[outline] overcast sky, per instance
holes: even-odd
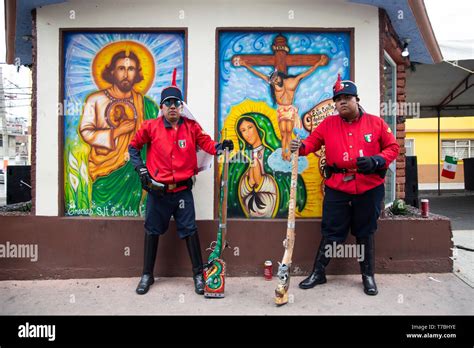
[[[445,60],[470,59],[474,59],[474,31],[472,23],[474,16],[474,0],[452,0],[448,1],[438,0],[424,0],[425,4],[431,24]]]

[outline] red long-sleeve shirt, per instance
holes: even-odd
[[[399,151],[399,146],[391,130],[381,117],[365,113],[353,122],[348,122],[338,115],[328,116],[321,123],[307,138],[300,149],[299,154],[304,156],[317,151],[325,144],[326,164],[336,167],[357,170],[356,157],[379,155],[386,160],[385,169],[391,162],[397,158]],[[331,188],[351,194],[361,194],[383,183],[384,179],[377,174],[365,174],[353,172],[349,173],[333,173],[331,177],[325,181],[325,185]],[[353,180],[344,181],[344,176],[355,175]]]
[[[198,146],[207,153],[214,155],[216,154],[216,143],[202,129],[198,123],[185,117],[181,117],[177,125],[176,130],[163,116],[156,119],[143,122],[141,126],[130,143],[131,146],[139,150],[148,143],[146,159],[146,166],[153,179],[164,184],[171,184],[186,180],[198,173],[196,151]]]

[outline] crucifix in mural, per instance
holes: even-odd
[[[238,145],[233,152],[229,170],[229,217],[267,218],[287,216],[290,187],[291,157],[288,146],[295,133],[304,139],[325,116],[335,113],[332,98],[332,87],[339,72],[344,79],[350,79],[350,32],[328,32],[306,31],[293,32],[219,31],[219,84],[218,131],[225,129],[225,133]],[[296,217],[321,217],[323,180],[321,170],[324,160],[324,150],[299,160],[298,186]]]

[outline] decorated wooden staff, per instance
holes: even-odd
[[[219,224],[215,246],[208,258],[208,262],[205,267],[204,274],[205,285],[204,294],[206,298],[224,298],[225,278],[225,263],[222,257],[223,251],[227,245],[226,240],[227,229],[226,224],[227,215],[228,179],[229,157],[229,151],[226,147],[224,151],[224,157],[223,170],[221,176],[220,192],[219,211]]]
[[[288,290],[290,282],[290,270],[292,261],[292,257],[295,240],[295,220],[296,198],[298,171],[298,151],[293,153],[290,190],[289,209],[288,214],[286,238],[283,242],[285,250],[281,263],[279,263],[278,274],[278,280],[279,282],[275,291],[275,304],[278,306],[288,303]]]

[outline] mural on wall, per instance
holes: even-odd
[[[159,101],[161,90],[170,84],[173,69],[177,68],[177,85],[184,91],[185,41],[184,32],[160,32],[111,33],[91,32],[65,32],[63,45],[64,59],[63,63],[64,123],[64,171],[65,215],[106,216],[144,216],[146,192],[142,190],[139,179],[129,161],[128,145],[143,121],[157,117],[159,113]],[[142,156],[144,160],[146,149],[142,149]]]
[[[231,155],[229,171],[229,217],[266,218],[287,218],[291,171],[289,143],[295,136],[305,139],[325,117],[335,113],[335,107],[332,101],[332,88],[339,72],[343,79],[350,79],[350,52],[351,38],[349,32],[290,31],[286,32],[234,31],[220,30],[218,34],[218,78],[218,131],[237,145]],[[322,212],[322,195],[324,183],[321,170],[325,160],[324,148],[315,155],[300,157],[298,183],[296,217],[320,217]]]

